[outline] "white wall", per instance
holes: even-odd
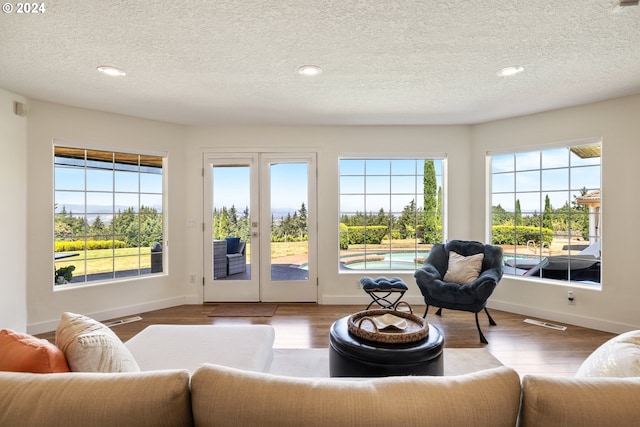
[[[504,278],[490,299],[490,306],[513,312],[614,332],[620,332],[640,328],[638,305],[640,298],[640,286],[638,280],[638,248],[636,243],[640,241],[640,201],[638,185],[640,181],[640,143],[640,95],[507,120],[472,126],[472,150],[471,201],[474,206],[485,206],[485,155],[487,151],[595,137],[603,137],[602,154],[602,291],[595,291],[584,288]],[[471,218],[472,238],[484,240],[487,220],[485,210],[480,209]],[[567,290],[574,290],[576,306],[567,305]]]
[[[636,222],[640,203],[637,192],[640,126],[640,95],[605,102],[513,119],[471,126],[410,126],[244,127],[238,126],[186,127],[35,101],[31,102],[27,125],[28,154],[12,145],[0,169],[5,176],[6,188],[20,204],[21,192],[27,191],[27,256],[23,257],[24,248],[12,246],[12,254],[2,257],[2,263],[13,270],[26,269],[28,331],[35,333],[53,330],[62,311],[75,311],[102,319],[185,303],[202,302],[202,284],[188,284],[189,274],[202,274],[202,233],[196,228],[186,228],[187,218],[202,222],[202,153],[215,149],[248,150],[314,149],[318,152],[319,260],[319,302],[325,304],[368,303],[368,298],[356,285],[361,274],[338,274],[338,158],[341,153],[407,154],[445,152],[448,156],[448,210],[449,238],[484,240],[486,223],[485,192],[485,155],[486,151],[601,136],[603,140],[603,291],[574,288],[577,304],[568,307],[565,294],[569,287],[504,278],[488,305],[514,312],[616,332],[640,327],[636,304],[640,296],[635,280],[636,248],[640,235]],[[52,142],[53,138],[113,148],[165,151],[169,153],[168,233],[170,263],[167,276],[135,279],[118,283],[53,292],[51,281],[53,265],[51,257],[53,213]],[[0,287],[3,304],[9,304],[12,315],[7,318],[19,328],[24,324],[23,289],[3,283]],[[406,300],[415,304],[423,302],[411,273],[401,275],[411,287]],[[25,139],[22,121],[10,125],[17,141]],[[2,109],[0,117],[4,145],[5,122],[18,120]],[[24,223],[24,209],[12,214],[12,224]],[[16,242],[25,231],[17,227],[6,231]],[[27,158],[27,187],[19,178]],[[10,94],[0,92],[0,107],[12,99]]]
[[[261,151],[308,148],[314,148],[318,154],[318,173],[319,297],[318,301],[323,304],[365,304],[371,300],[358,286],[362,273],[350,274],[338,274],[338,158],[341,153],[386,154],[391,155],[441,153],[448,153],[449,180],[449,238],[467,238],[470,233],[469,213],[470,209],[470,128],[466,126],[347,126],[291,127],[194,127],[188,129],[187,171],[188,177],[188,216],[202,222],[202,178],[200,174],[203,153],[212,150],[228,149]],[[202,271],[202,233],[188,233],[186,265],[189,271]],[[412,272],[400,275],[411,287],[405,299],[415,304],[424,303],[415,284]],[[195,285],[191,291],[202,300],[202,290]]]
[[[185,303],[187,277],[183,266],[185,218],[183,207],[185,203],[184,159],[185,153],[183,146],[186,129],[181,126],[41,102],[33,101],[30,106],[28,121],[28,207],[27,212],[28,230],[27,243],[28,247],[27,300],[29,332],[34,333],[54,330],[62,312],[69,311],[85,314],[102,320],[108,318]],[[54,139],[117,150],[148,150],[166,152],[168,156],[168,182],[166,222],[168,230],[168,249],[169,263],[166,275],[129,279],[114,283],[54,291],[52,283],[53,265],[52,255],[53,193],[53,181],[52,148]]]
[[[27,321],[26,280],[27,250],[26,236],[27,228],[27,156],[27,118],[15,115],[13,109],[14,101],[25,103],[27,99],[0,89],[0,146],[2,154],[0,158],[0,193],[3,199],[3,207],[0,211],[0,219],[2,242],[0,246],[0,269],[2,276],[0,283],[0,329],[5,328],[26,333]]]

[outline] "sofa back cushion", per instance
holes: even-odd
[[[523,377],[523,397],[520,420],[520,427],[561,427],[572,426],[589,427],[604,426],[627,427],[638,426],[640,418],[640,406],[637,401],[640,394],[640,378],[558,378],[530,375]]]
[[[185,426],[192,425],[189,388],[189,375],[187,371],[155,371],[153,372],[112,374],[98,373],[64,373],[44,375],[38,374],[0,372],[0,426],[63,426],[67,427],[136,426]]]
[[[0,371],[6,371],[40,373],[52,373],[69,372],[69,368],[64,355],[61,350],[46,340],[37,338],[30,335],[4,329],[0,331]]]
[[[421,426],[457,426],[498,427],[515,425],[520,401],[520,378],[512,368],[502,367],[460,376],[438,377],[389,377],[359,381],[340,379],[305,379],[242,371],[217,365],[205,364],[194,373],[191,384],[194,422],[197,427],[207,427],[233,425],[237,427],[270,426],[276,427],[299,426],[365,426],[370,427],[395,425],[404,427]]]

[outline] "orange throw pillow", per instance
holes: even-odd
[[[40,339],[30,335],[4,329],[0,331],[0,371],[4,371],[38,373],[50,373],[69,372],[70,370],[64,355],[62,351],[45,339]]]

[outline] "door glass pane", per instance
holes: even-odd
[[[213,191],[212,232],[213,280],[249,280],[251,273],[249,266],[250,260],[250,165],[246,164],[218,165],[212,166]]]
[[[283,163],[270,165],[271,186],[270,191],[271,234],[270,238],[271,268],[271,281],[300,280],[308,280],[308,225],[307,221],[308,191],[308,163]]]

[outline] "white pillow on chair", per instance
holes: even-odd
[[[448,269],[443,280],[447,282],[457,283],[462,285],[471,283],[479,277],[481,271],[484,254],[482,253],[465,257],[451,250],[449,253]]]

